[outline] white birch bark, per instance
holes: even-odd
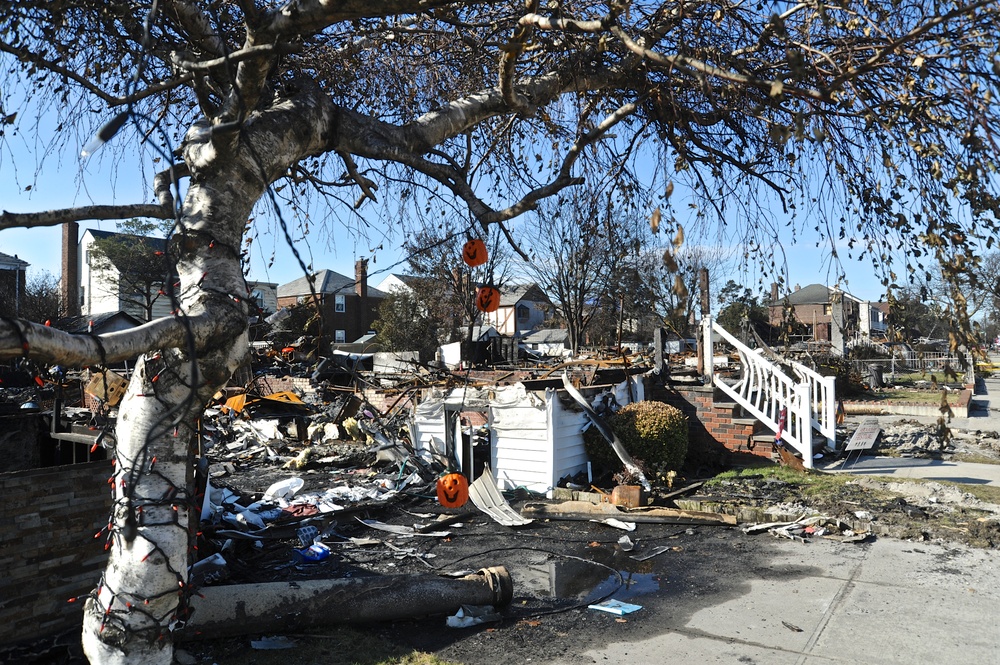
[[[181,324],[185,315],[213,319],[215,326],[185,330],[185,344],[145,354],[138,363],[119,409],[113,483],[114,507],[108,537],[110,559],[100,584],[86,604],[83,637],[86,656],[94,663],[172,663],[172,632],[186,621],[188,571],[198,518],[193,475],[197,420],[211,396],[226,383],[247,350],[245,288],[238,251],[246,218],[267,184],[260,176],[264,169],[246,156],[220,156],[204,136],[192,132],[183,153],[194,174],[170,245],[180,277],[176,292]]]

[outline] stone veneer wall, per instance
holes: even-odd
[[[66,601],[87,593],[95,587],[106,562],[103,539],[95,539],[93,535],[108,523],[112,502],[107,482],[112,472],[111,461],[103,461],[0,474],[0,629],[0,644],[9,644],[59,634],[82,624],[82,601],[71,603]]]

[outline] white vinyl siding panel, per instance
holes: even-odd
[[[588,460],[583,441],[583,428],[589,420],[583,412],[564,404],[555,390],[550,389],[546,391],[551,414],[553,447],[552,484],[556,484],[560,478],[586,470]]]
[[[528,393],[517,403],[500,406],[495,404],[490,410],[491,424],[494,434],[494,469],[499,489],[511,489],[522,485],[531,491],[548,492],[551,488],[551,469],[552,450],[548,430],[547,408],[543,400],[538,396]]]
[[[433,454],[446,455],[446,424],[444,403],[440,400],[424,401],[416,407],[411,433],[413,444],[418,456],[424,459],[431,460]]]

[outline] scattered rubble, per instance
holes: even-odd
[[[948,459],[956,455],[972,456],[996,463],[1000,463],[1000,436],[997,432],[976,430],[970,431],[962,430],[950,425],[945,428],[931,426],[912,420],[901,419],[892,423],[883,423],[883,432],[878,444],[878,453],[902,457]]]
[[[671,476],[672,487],[620,486],[594,492],[589,478],[563,478],[573,489],[550,488],[553,499],[521,487],[502,493],[489,466],[469,481],[470,506],[449,509],[436,499],[438,478],[455,471],[456,461],[417,445],[406,404],[416,392],[444,376],[451,383],[440,385],[441,411],[455,410],[452,395],[460,391],[462,408],[497,391],[436,369],[418,367],[392,379],[359,373],[357,366],[311,367],[279,355],[266,357],[274,364],[246,387],[224,391],[203,416],[198,475],[202,508],[197,560],[190,569],[190,582],[197,590],[194,619],[176,635],[182,641],[246,630],[231,619],[236,601],[269,589],[292,605],[256,607],[254,617],[270,617],[254,627],[261,632],[292,631],[330,621],[365,621],[442,614],[450,627],[475,626],[509,616],[503,608],[511,599],[510,578],[479,559],[505,547],[529,549],[541,539],[570,541],[573,534],[585,532],[594,548],[585,565],[610,568],[610,596],[625,585],[622,575],[684,550],[683,546],[659,540],[695,536],[697,527],[728,528],[741,523],[745,534],[764,533],[803,542],[820,537],[853,544],[874,536],[953,540],[1000,548],[1000,508],[940,483],[886,483],[858,477],[832,497],[804,496],[793,483],[751,474],[712,485],[710,495],[689,496],[704,487],[703,481]],[[878,450],[914,456],[974,453],[1000,458],[1000,434],[954,431],[947,439],[928,426],[903,420],[883,428]],[[95,427],[95,438],[114,415],[107,401],[97,413],[84,409],[62,411],[63,426]],[[596,606],[590,589],[580,597],[553,592],[545,600],[557,608]],[[382,410],[364,400],[360,387],[377,384],[392,388],[394,398]],[[486,426],[462,422],[456,432],[473,452]],[[49,394],[36,384],[0,391],[5,399],[21,400]],[[283,367],[308,389],[273,389],[268,382]],[[361,607],[354,600],[369,593],[381,575],[395,591]],[[463,570],[463,583],[436,574],[463,565],[468,558],[484,564],[480,572]],[[291,648],[295,641],[283,634],[259,639],[257,649]],[[503,393],[507,406],[531,402],[522,383]],[[578,402],[588,403],[565,378],[553,382],[564,385]],[[482,552],[468,555],[473,541]],[[613,566],[598,560],[608,552]],[[563,527],[562,521],[586,522]]]

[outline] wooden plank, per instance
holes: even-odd
[[[526,503],[521,511],[522,515],[543,519],[576,520],[580,521],[612,517],[625,521],[652,523],[666,523],[683,524],[687,523],[729,525],[735,525],[737,521],[735,516],[723,514],[658,507],[626,509],[606,503],[596,504],[584,501],[568,501],[557,504],[535,503]]]

